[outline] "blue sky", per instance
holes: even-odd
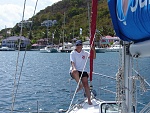
[[[0,30],[5,28],[5,26],[8,28],[15,26],[14,25],[22,20],[23,10],[24,2],[25,0],[0,0]],[[26,0],[26,6],[24,18],[24,20],[26,20],[33,16],[35,5],[37,0]],[[48,6],[52,5],[52,4],[62,0],[38,0],[37,9],[36,8],[36,13],[43,9],[44,9]]]

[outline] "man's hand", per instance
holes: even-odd
[[[90,49],[95,50],[95,46],[91,46],[93,47]]]

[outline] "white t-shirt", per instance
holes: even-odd
[[[82,50],[79,54],[76,50],[73,50],[70,54],[70,62],[74,62],[75,66],[75,67],[78,71],[85,71],[87,72],[87,69],[85,65],[87,65],[85,64],[87,59],[89,58],[90,53],[87,51]],[[70,68],[70,73],[72,69],[72,65]],[[83,70],[84,66],[85,66],[85,69]]]

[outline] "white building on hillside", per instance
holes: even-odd
[[[7,38],[3,40],[2,39],[2,44],[1,45],[5,47],[13,48],[17,48],[18,46],[19,41],[21,40],[20,48],[21,46],[21,48],[25,48],[26,46],[30,44],[30,40],[29,39],[22,36],[12,36]]]
[[[102,40],[101,38],[100,43],[101,47],[108,47],[112,44],[118,42],[118,44],[120,40],[119,37],[117,37],[105,36],[106,37],[102,37]]]

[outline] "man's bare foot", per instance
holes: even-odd
[[[87,104],[92,105],[92,102],[90,101],[87,102],[89,103]]]

